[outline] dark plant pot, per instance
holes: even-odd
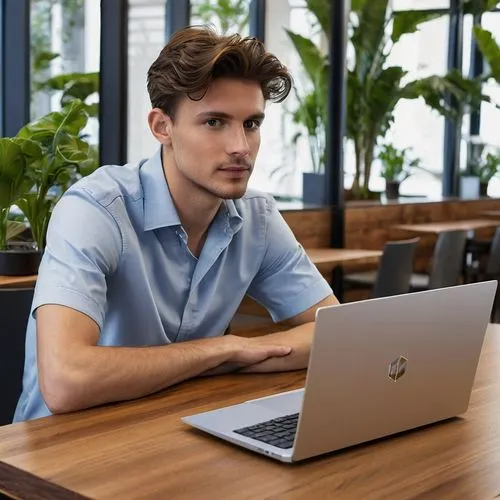
[[[323,174],[309,173],[303,173],[303,203],[322,205],[326,204],[326,192],[325,177]]]
[[[479,186],[479,195],[482,197],[487,197],[488,182],[481,182]]]
[[[387,199],[398,199],[399,197],[399,190],[400,184],[399,182],[391,181],[386,181],[386,191],[385,189]]]
[[[16,243],[14,244],[10,244],[7,250],[0,251],[0,275],[15,276],[23,276],[37,274],[42,255],[42,251],[34,250],[31,243]]]

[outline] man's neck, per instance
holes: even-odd
[[[172,199],[182,225],[188,236],[188,246],[194,255],[198,256],[203,246],[208,230],[220,207],[222,200],[215,197],[197,187],[179,175],[177,169],[169,163],[173,160],[167,156],[163,147],[162,149],[162,159],[164,174],[167,180]]]

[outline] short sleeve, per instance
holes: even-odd
[[[260,267],[248,290],[247,294],[263,305],[270,313],[273,321],[281,321],[299,314],[305,311],[333,293],[328,283],[310,260],[303,248],[298,242],[276,207],[274,201],[268,200],[266,243],[264,257]]]
[[[122,239],[118,225],[108,209],[100,204],[83,188],[69,190],[59,201],[53,211],[48,228],[47,241],[38,276],[33,306],[33,310],[42,305],[53,304],[68,306],[89,316],[102,328],[106,311],[106,277],[114,272],[118,265],[122,250]]]

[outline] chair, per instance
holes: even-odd
[[[500,275],[500,226],[495,231],[491,244],[488,260],[486,268],[486,275],[488,279],[493,278],[498,278]]]
[[[476,281],[494,279],[500,280],[500,226],[495,231],[493,238],[490,243],[488,255],[484,269],[481,269],[479,261],[475,261],[467,270],[469,281]],[[492,321],[497,322],[500,318],[499,304],[500,288],[499,286],[496,293],[491,316]]]
[[[416,273],[412,274],[410,281],[410,287],[411,291],[418,291],[452,286],[457,284],[463,269],[463,264],[464,254],[467,236],[467,231],[451,231],[440,233],[437,239],[433,254],[431,268],[429,274],[420,274]]]
[[[355,288],[372,288],[371,297],[374,298],[401,294],[409,292],[410,277],[413,269],[414,255],[419,238],[407,240],[387,242],[384,248],[378,269],[375,271],[371,271],[348,274],[344,277],[344,282],[348,286]]]
[[[25,352],[25,332],[33,298],[34,288],[15,289],[5,288],[0,290],[0,425],[11,424],[17,403],[22,390],[22,380]]]

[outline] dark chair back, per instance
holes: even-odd
[[[457,285],[464,266],[464,254],[467,236],[467,231],[459,231],[452,231],[441,233],[437,239],[433,254],[431,269],[429,276],[429,289],[440,288]]]
[[[22,390],[22,381],[25,353],[25,334],[33,297],[34,288],[16,289],[5,288],[0,290],[0,426],[11,423],[18,400]]]
[[[407,240],[386,242],[378,269],[374,285],[372,291],[372,297],[383,297],[407,293],[409,291],[410,279],[412,274],[414,257],[419,238],[415,238]]]
[[[500,227],[498,227],[495,232],[492,241],[486,267],[486,273],[487,277],[500,277]]]

